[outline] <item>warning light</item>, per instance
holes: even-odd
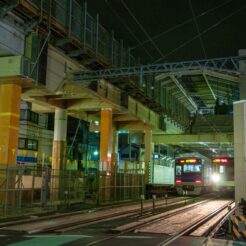
[[[216,158],[211,161],[214,163],[228,163],[228,159],[226,158]]]

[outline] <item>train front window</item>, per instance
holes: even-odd
[[[191,164],[185,164],[183,167],[183,171],[184,173],[197,172],[201,172],[202,165],[200,164],[193,165]]]
[[[219,169],[219,173],[223,174],[224,172],[225,174],[225,166],[221,166],[220,164]]]
[[[182,173],[182,167],[180,165],[176,165],[176,175],[181,175]]]

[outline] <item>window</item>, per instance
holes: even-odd
[[[37,140],[27,139],[27,149],[30,150],[38,150],[38,141]]]
[[[201,172],[201,169],[202,165],[201,164],[195,165],[187,164],[183,166],[183,169],[184,173],[195,172]]]
[[[20,112],[20,120],[27,120],[27,112],[29,112],[25,109],[21,109]]]
[[[38,149],[38,140],[34,140],[25,138],[19,138],[18,143],[18,148],[20,149],[33,150],[37,151]]]
[[[176,175],[181,175],[182,173],[182,167],[179,165],[177,165],[176,168]]]
[[[39,115],[37,113],[33,112],[28,109],[21,109],[20,114],[20,120],[23,120],[28,121],[33,123],[38,124],[39,119]]]
[[[225,172],[225,166],[221,166],[220,164],[219,168],[219,172],[220,174],[224,174]]]
[[[38,124],[38,120],[39,120],[38,114],[34,112],[30,112],[30,119],[29,120],[33,123]]]
[[[26,139],[24,138],[19,138],[18,141],[18,148],[21,149],[25,149],[26,147]]]

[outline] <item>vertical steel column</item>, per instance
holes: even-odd
[[[111,46],[112,44],[111,49],[111,63],[113,67],[115,65],[114,62],[114,32],[112,29],[111,36]],[[116,65],[117,66],[117,63]]]
[[[50,30],[51,25],[51,21],[52,17],[51,19],[52,15],[52,4],[53,0],[50,0],[49,5],[49,14],[48,27],[49,32]]]
[[[131,66],[131,52],[130,54],[131,51],[129,47],[128,49],[128,62],[127,66]]]
[[[139,89],[140,87],[140,90],[143,85],[143,68],[141,65],[140,69],[139,82]]]
[[[163,100],[164,102],[163,97],[163,88],[164,87],[160,86],[160,100],[159,101],[162,108],[164,108],[164,105]],[[161,84],[161,83],[160,82],[160,84]]]
[[[98,41],[99,36],[98,38],[99,32],[98,34],[99,30],[99,16],[97,13],[96,18],[96,38],[95,43],[96,41],[95,45],[96,55],[97,57],[98,51],[98,45],[99,39]]]
[[[120,43],[120,66],[123,66],[123,41],[121,38]]]
[[[161,82],[159,81],[155,81],[156,84],[157,82],[158,88],[158,97],[157,101],[160,105],[161,101]],[[155,80],[155,77],[154,78]]]
[[[73,0],[69,0],[69,6],[68,7],[69,9],[68,16],[69,14],[68,19],[68,37],[70,38],[71,37],[71,33],[72,21],[72,5],[73,1],[72,3]]]
[[[87,29],[86,31],[87,27],[87,2],[85,2],[84,7],[84,49],[86,49],[86,38],[87,34],[86,36]]]

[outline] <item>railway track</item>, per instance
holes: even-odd
[[[9,232],[20,232],[28,234],[32,234],[50,232],[57,232],[62,233],[74,229],[78,227],[82,227],[90,224],[97,223],[114,219],[133,216],[138,217],[145,217],[157,212],[158,209],[165,208],[171,208],[174,206],[183,204],[187,202],[193,198],[177,198],[169,199],[168,203],[161,201],[156,201],[154,210],[152,202],[153,201],[145,202],[143,206],[143,213],[141,213],[140,208],[140,204],[133,205],[127,206],[122,209],[121,207],[115,208],[109,208],[106,210],[93,211],[86,212],[88,213],[76,212],[66,214],[50,216],[46,216],[39,218],[33,219],[29,219],[0,224],[0,231]]]
[[[102,243],[108,241],[113,240],[113,239],[133,231],[138,232],[157,233],[155,229],[151,231],[152,230],[145,229],[155,225],[158,227],[162,224],[166,227],[167,223],[166,223],[170,219],[174,219],[178,216],[182,216],[188,211],[190,212],[195,209],[200,209],[205,205],[215,201],[208,200],[206,201],[200,202],[196,204],[186,206],[185,208],[179,208],[174,211],[170,211],[143,219],[142,220],[118,227],[113,229],[113,232],[118,233],[115,235],[111,235],[102,239],[93,241],[85,246],[90,246]],[[233,202],[231,201],[225,201],[223,205],[220,205],[217,209],[212,211],[206,215],[201,218],[197,219],[197,221],[183,226],[176,231],[167,236],[165,240],[158,244],[158,246],[163,246],[168,245],[181,238],[179,237],[192,235],[193,232],[196,231],[206,223],[217,216],[224,211],[227,210],[228,206],[231,206]],[[212,224],[211,226],[205,231],[211,230]]]
[[[194,232],[198,230],[215,217],[222,213],[224,212],[222,211],[228,210],[228,206],[231,206],[234,202],[232,201],[230,202],[229,202],[223,206],[217,209],[200,220],[192,224],[182,228],[181,232],[180,230],[175,236],[175,234],[171,236],[164,241],[159,244],[158,246],[164,246],[168,245],[172,243],[182,236],[189,236],[193,234]],[[204,231],[204,233],[198,236],[204,236],[204,234],[211,230],[211,228],[215,227],[218,224],[214,224],[212,225]]]
[[[153,211],[152,202],[145,203],[144,212],[140,217],[140,204],[117,208],[113,208],[93,213],[76,213],[51,219],[50,217],[45,219],[34,221],[14,224],[0,228],[0,230],[13,234],[18,233],[30,234],[36,236],[33,234],[52,235],[60,234],[64,235],[77,235],[78,232],[83,234],[92,228],[101,228],[101,223],[105,224],[106,220],[111,225],[115,223],[110,221],[115,221],[121,225],[98,236],[91,236],[91,240],[83,245],[90,246],[99,244],[102,245],[114,245],[121,238],[138,238],[144,237],[150,233],[156,233],[156,235],[162,235],[156,245],[163,246],[182,241],[182,236],[202,236],[207,235],[210,230],[226,215],[228,206],[232,206],[232,201],[226,200],[220,200],[208,199],[181,207],[174,209],[176,205],[181,203],[186,204],[187,200],[170,199],[167,207],[172,208],[173,210],[158,211]],[[156,207],[166,207],[165,201],[156,201]],[[199,215],[198,211],[205,211],[208,207],[208,211]],[[181,218],[191,222],[185,224]],[[164,228],[169,228],[169,231],[161,230]],[[120,218],[129,217],[124,220]],[[209,224],[209,226],[204,226],[204,224]],[[193,221],[191,218],[197,218]],[[125,220],[125,224],[121,224]],[[204,241],[201,237],[200,241]],[[213,218],[214,222],[211,222]],[[93,225],[92,227],[88,225]],[[105,227],[112,228],[107,226]]]

